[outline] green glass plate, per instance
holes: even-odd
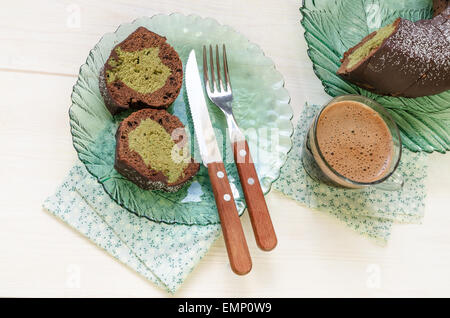
[[[78,80],[73,88],[72,103],[69,113],[74,146],[81,161],[85,164],[88,171],[96,177],[113,200],[132,212],[158,222],[194,225],[205,225],[219,222],[217,211],[206,168],[202,165],[198,174],[178,192],[144,191],[115,171],[114,167],[115,141],[115,133],[120,122],[129,113],[123,113],[113,117],[106,109],[98,88],[99,71],[106,61],[113,47],[122,41],[139,26],[143,26],[156,33],[166,36],[168,41],[178,53],[184,65],[191,50],[195,49],[198,58],[202,56],[202,45],[226,43],[234,98],[233,107],[237,121],[247,137],[264,193],[268,192],[273,181],[277,179],[281,168],[291,147],[292,123],[292,110],[289,104],[290,98],[281,75],[274,67],[273,63],[257,45],[251,43],[243,36],[227,26],[221,25],[213,19],[190,15],[174,14],[140,18],[131,23],[122,25],[113,33],[105,34],[90,53],[85,64],[81,66]],[[243,214],[245,203],[228,141],[224,138],[226,125],[225,118],[218,108],[209,102],[208,107],[219,144],[224,151],[224,160],[239,213]],[[187,128],[188,132],[192,137],[194,133],[187,102],[187,97],[183,86],[179,96],[169,110],[173,114],[177,115]],[[191,151],[197,161],[201,162],[197,145],[191,145]]]
[[[300,10],[303,17],[301,23],[305,30],[305,38],[308,45],[308,54],[313,63],[315,73],[322,82],[326,92],[332,96],[347,94],[360,94],[374,99],[387,108],[399,126],[404,144],[409,150],[430,152],[435,151],[444,153],[450,149],[450,90],[437,95],[415,98],[387,97],[374,94],[345,81],[335,74],[340,65],[340,59],[345,51],[360,42],[362,38],[380,27],[392,22],[398,17],[415,21],[432,17],[432,0],[411,0],[407,1],[389,0],[380,1],[376,0],[304,0]]]

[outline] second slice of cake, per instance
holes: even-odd
[[[162,190],[173,192],[178,190],[199,171],[199,163],[194,162],[189,153],[187,136],[182,123],[177,117],[163,110],[144,109],[133,113],[121,122],[116,134],[116,146],[115,167],[118,172],[140,187],[147,190]]]

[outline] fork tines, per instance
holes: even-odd
[[[217,45],[215,46],[216,56],[215,60],[216,62],[216,66],[217,78],[215,75],[214,61],[213,50],[212,45],[209,45],[210,65],[210,70],[211,76],[209,76],[207,59],[207,50],[206,46],[203,46],[203,68],[205,85],[208,93],[213,93],[218,91],[217,81],[218,81],[220,90],[222,92],[226,92],[231,93],[231,84],[229,78],[228,64],[227,60],[226,49],[225,44],[223,44],[223,65],[224,81],[221,75],[221,70],[219,54],[219,46]],[[209,83],[211,79],[211,84]]]

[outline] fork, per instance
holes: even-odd
[[[227,122],[229,135],[231,143],[235,161],[246,201],[253,230],[257,244],[262,250],[269,251],[273,249],[277,244],[277,239],[265,200],[247,142],[244,135],[239,128],[233,114],[232,107],[233,94],[230,79],[225,45],[223,45],[223,65],[224,81],[222,77],[219,56],[219,48],[216,44],[216,72],[214,69],[214,62],[212,45],[209,46],[210,60],[210,68],[211,76],[209,77],[206,46],[203,46],[203,62],[204,82],[209,99],[224,113]]]

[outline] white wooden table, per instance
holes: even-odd
[[[114,31],[119,24],[158,13],[178,12],[212,17],[234,28],[259,45],[273,60],[284,77],[292,99],[291,103],[296,119],[305,102],[323,103],[329,99],[312,70],[300,24],[299,1],[289,0],[244,1],[204,0],[180,1],[169,0],[99,1],[12,1],[0,0],[0,257],[0,296],[139,296],[152,297],[168,295],[116,260],[42,209],[42,201],[55,190],[77,159],[69,131],[68,112],[72,87],[89,51],[105,33]],[[272,253],[262,252],[256,247],[247,213],[242,219],[254,262],[253,272],[244,277],[235,276],[230,270],[223,240],[219,239],[177,293],[177,297],[253,296],[257,297],[346,296],[450,296],[450,155],[432,154],[430,160],[425,217],[423,225],[395,225],[388,247],[381,247],[358,235],[330,216],[309,210],[271,191],[267,199],[280,244]],[[71,275],[80,272],[80,286],[71,283]]]

